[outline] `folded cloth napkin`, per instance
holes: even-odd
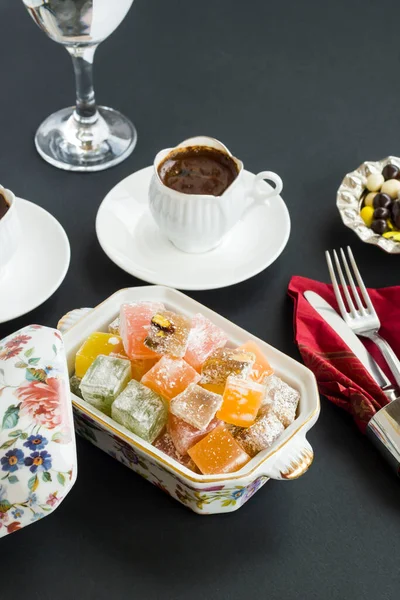
[[[305,364],[316,376],[320,393],[352,415],[360,430],[364,432],[369,421],[380,408],[387,404],[388,400],[378,385],[348,347],[336,333],[320,316],[307,301],[303,294],[306,290],[314,291],[324,298],[331,306],[338,310],[332,286],[295,275],[290,281],[288,292],[294,301],[294,325],[295,339]],[[390,344],[397,356],[400,356],[400,286],[380,289],[368,289],[370,296],[381,322],[381,334]],[[364,338],[360,338],[391,381],[394,383],[393,377],[375,344]]]

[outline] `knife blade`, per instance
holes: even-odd
[[[355,355],[378,384],[381,388],[392,385],[387,377],[359,339],[331,305],[320,296],[314,292],[310,291],[305,291],[304,296],[310,304],[346,344]]]

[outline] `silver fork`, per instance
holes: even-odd
[[[353,331],[357,335],[371,339],[380,349],[395,379],[398,386],[400,387],[400,362],[388,342],[381,337],[378,332],[381,326],[380,321],[371,301],[350,248],[351,247],[347,247],[348,261],[342,247],[340,250],[340,254],[348,280],[347,282],[337,252],[333,249],[333,255],[336,268],[340,279],[341,287],[339,287],[331,257],[328,251],[326,251],[326,258],[331,279],[336,298],[342,317],[346,323]],[[359,287],[359,291],[357,290],[352,273],[352,270]],[[348,285],[350,285],[352,296],[349,291]],[[352,268],[350,270],[349,261]]]

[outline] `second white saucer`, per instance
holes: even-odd
[[[151,166],[134,173],[115,186],[106,196],[99,208],[96,220],[96,231],[101,246],[110,259],[127,272],[147,282],[187,290],[199,290],[221,288],[241,282],[259,273],[275,261],[286,246],[290,232],[290,217],[286,206],[280,195],[272,200],[269,205],[260,204],[249,211],[243,219],[237,224],[219,247],[205,254],[188,254],[179,250],[161,233],[153,219],[148,207],[148,189],[153,169]],[[251,180],[256,176],[245,170],[244,175]]]
[[[17,197],[17,210],[22,231],[21,241],[15,254],[0,276],[0,323],[16,318],[32,310],[44,302],[55,292],[62,282],[68,270],[70,259],[70,247],[66,233],[58,221],[47,211],[35,204]]]

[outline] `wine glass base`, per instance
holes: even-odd
[[[40,126],[36,133],[35,140],[36,149],[44,160],[58,168],[71,171],[91,172],[104,170],[116,165],[124,160],[132,153],[137,141],[137,132],[130,120],[114,109],[101,106],[97,108],[99,115],[96,122],[83,124],[77,121],[74,116],[75,107],[68,107],[57,112],[48,117]]]

